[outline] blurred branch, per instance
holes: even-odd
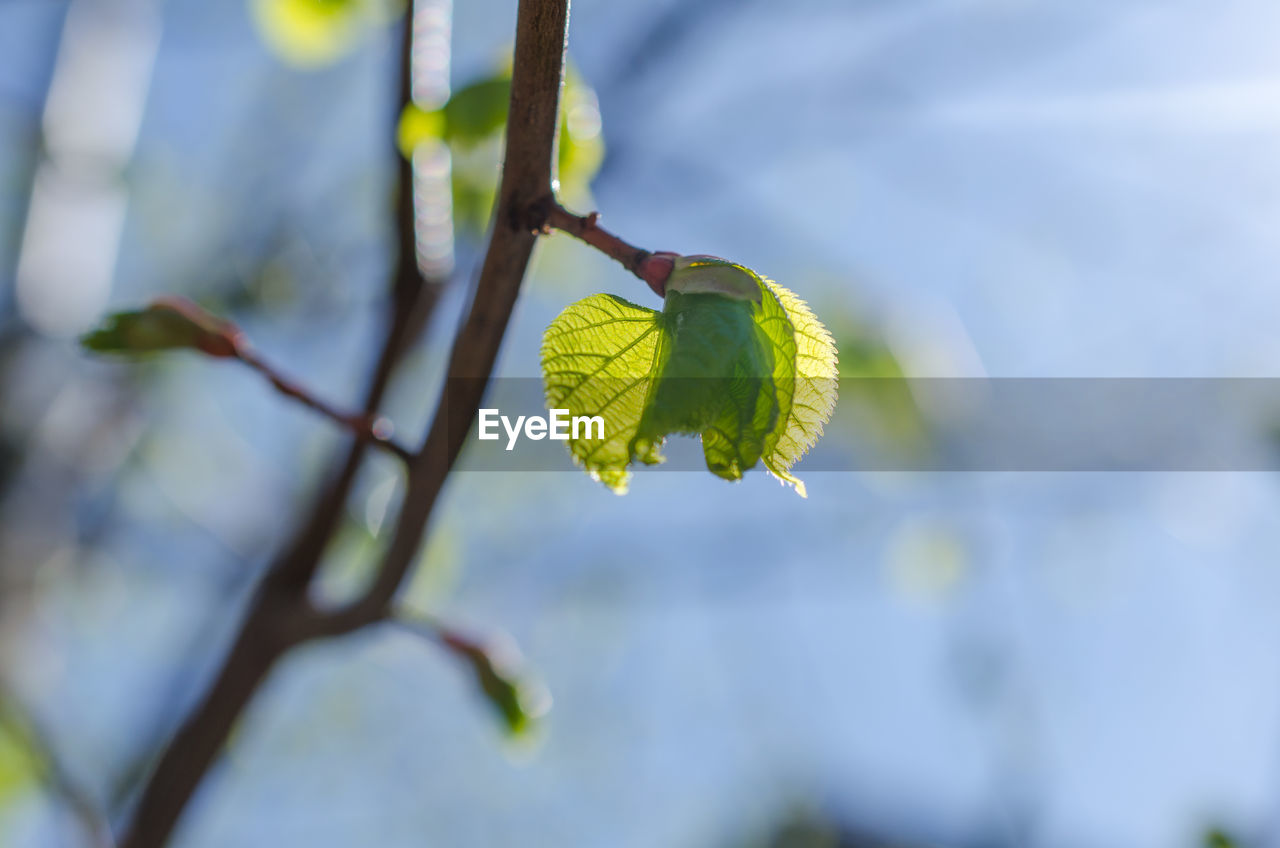
[[[291,648],[310,639],[343,633],[385,618],[390,602],[413,562],[434,505],[482,400],[537,235],[527,224],[531,210],[550,192],[568,16],[568,0],[523,0],[519,5],[505,160],[494,227],[467,320],[455,339],[442,395],[427,438],[409,464],[407,490],[391,544],[368,591],[352,605],[335,611],[319,611],[310,604],[306,591],[337,521],[361,458],[354,446],[336,481],[317,502],[295,543],[273,564],[252,602],[233,646],[208,691],[168,745],[144,787],[123,844],[124,848],[158,848],[166,843],[184,809],[248,703],[277,660]],[[434,302],[435,292],[422,284],[417,268],[415,239],[409,234],[412,223],[411,171],[402,163],[398,216],[401,229],[393,291],[395,307],[369,397],[379,399],[402,348],[421,317],[423,300]],[[405,100],[412,41],[412,19],[407,17],[402,52],[401,100]]]
[[[180,349],[196,350],[209,357],[238,360],[266,378],[278,392],[323,415],[354,434],[359,441],[376,445],[408,461],[409,452],[389,438],[390,426],[371,411],[361,414],[343,413],[320,399],[311,391],[289,379],[262,358],[247,340],[243,331],[233,323],[209,312],[186,297],[166,296],[155,299],[143,309],[113,313],[97,328],[81,337],[81,345],[86,349],[100,354],[133,356]]]
[[[407,463],[412,460],[410,451],[392,439],[390,423],[372,411],[355,414],[340,411],[320,399],[306,389],[288,379],[249,348],[238,352],[237,358],[258,372],[271,382],[277,391],[328,418],[353,434],[359,444],[372,444],[395,455],[402,461]]]
[[[12,693],[0,686],[0,723],[26,750],[27,755],[38,771],[38,777],[51,793],[64,803],[84,833],[86,844],[99,848],[115,848],[107,819],[92,798],[79,787],[64,767],[50,737],[35,719],[32,712],[24,707]]]
[[[325,616],[321,624],[327,634],[339,634],[382,620],[419,547],[435,502],[473,424],[491,374],[539,229],[528,224],[550,193],[568,15],[568,0],[522,0],[519,7],[504,164],[492,234],[467,318],[454,340],[445,382],[429,434],[410,468],[408,485],[392,540],[367,593],[349,606]]]
[[[396,164],[395,216],[397,251],[388,293],[386,334],[366,392],[364,410],[371,415],[380,407],[398,363],[427,322],[447,281],[421,275],[417,261],[413,169],[409,159],[401,155],[397,141],[397,132],[400,116],[413,101],[413,2],[407,6],[402,30],[397,70],[398,86],[388,139],[389,152]],[[365,443],[355,440],[328,485],[319,495],[291,543],[268,570],[268,580],[280,587],[305,587],[317,569],[365,457]]]

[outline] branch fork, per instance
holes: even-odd
[[[499,208],[467,318],[454,339],[445,384],[455,380],[465,388],[441,397],[427,437],[415,452],[392,443],[384,421],[375,412],[396,362],[421,319],[419,306],[432,302],[415,260],[411,170],[399,155],[399,257],[393,280],[394,305],[381,357],[361,415],[338,412],[288,381],[248,350],[236,356],[264,374],[277,389],[342,424],[358,436],[334,482],[320,495],[292,543],[271,564],[246,612],[234,644],[206,692],[163,750],[142,789],[121,848],[160,848],[165,845],[199,784],[215,762],[235,724],[279,659],[299,643],[342,634],[387,619],[396,593],[415,560],[439,494],[473,424],[539,233],[561,229],[612,257],[662,297],[678,254],[637,249],[600,226],[597,212],[579,217],[561,206],[550,191],[568,19],[568,0],[520,0]],[[332,610],[316,609],[308,596],[309,587],[334,531],[368,443],[391,451],[406,462],[406,490],[392,536],[367,590],[350,605]],[[411,102],[410,68],[412,25],[406,18],[401,49],[400,110]],[[451,648],[478,657],[470,644],[453,639]]]

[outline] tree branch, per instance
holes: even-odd
[[[292,540],[270,565],[245,615],[237,638],[205,695],[166,746],[143,787],[121,848],[157,848],[165,844],[205,773],[211,768],[233,725],[281,654],[316,633],[306,591],[340,522],[343,509],[366,455],[368,441],[354,438],[336,472],[308,509]],[[387,325],[382,346],[365,394],[363,406],[366,416],[375,417],[404,352],[428,321],[446,281],[422,276],[417,262],[412,166],[400,153],[395,137],[400,115],[412,99],[412,3],[405,13],[397,68],[398,86],[388,138],[388,151],[396,163],[396,256],[390,279],[387,308]]]
[[[413,5],[411,1],[406,8],[398,59],[398,88],[388,146],[396,164],[395,219],[396,225],[396,257],[389,288],[387,327],[382,348],[367,390],[363,409],[370,415],[380,408],[394,372],[404,352],[420,332],[434,310],[446,281],[421,275],[417,261],[413,171],[411,162],[401,154],[397,139],[397,129],[401,114],[412,102]],[[277,558],[268,571],[268,580],[276,585],[304,589],[317,569],[324,551],[332,535],[365,456],[365,443],[355,439],[329,485],[318,497],[289,547]]]
[[[660,297],[665,296],[665,284],[673,269],[673,261],[679,255],[666,251],[654,253],[633,246],[599,226],[597,211],[582,217],[571,213],[557,202],[553,196],[545,197],[536,212],[544,216],[540,225],[547,231],[552,228],[561,230],[585,242],[621,264],[629,271],[642,280]]]
[[[360,415],[343,412],[321,400],[310,390],[286,377],[258,354],[241,329],[232,322],[211,313],[185,297],[171,295],[156,298],[142,310],[117,313],[109,317],[102,327],[82,337],[81,343],[88,349],[104,353],[123,354],[149,353],[158,350],[181,348],[196,350],[211,358],[236,360],[252,369],[269,381],[277,391],[319,413],[355,435],[359,441],[376,445],[407,461],[409,452],[389,439],[390,425],[381,421],[372,409]]]
[[[522,0],[519,7],[505,158],[492,234],[468,316],[455,340],[444,386],[428,436],[410,468],[409,482],[394,534],[372,585],[358,601],[324,618],[323,625],[327,633],[340,634],[382,619],[414,559],[435,502],[473,424],[491,374],[540,227],[528,225],[550,194],[568,18],[568,0]]]
[[[390,422],[371,411],[355,414],[340,411],[286,377],[261,358],[251,349],[245,348],[236,355],[238,359],[264,376],[278,392],[298,402],[333,421],[356,437],[358,443],[371,444],[394,455],[407,464],[413,459],[410,451],[395,441],[391,436]]]
[[[315,611],[304,594],[338,518],[345,495],[321,498],[302,537],[273,567],[261,585],[233,647],[208,692],[165,751],[142,794],[123,848],[159,848],[167,841],[182,812],[245,707],[281,655],[308,639],[344,633],[382,619],[415,557],[436,500],[482,401],[540,226],[528,226],[538,202],[550,194],[568,16],[568,0],[520,0],[505,159],[493,232],[466,322],[455,339],[442,395],[428,436],[409,464],[407,490],[391,543],[367,592],[351,605],[331,612]],[[416,287],[405,281],[412,242],[401,229],[396,297]],[[394,360],[399,323],[394,320],[382,361]],[[350,457],[337,482],[349,486],[359,462]],[[406,204],[402,183],[399,212],[412,220],[412,200]]]
[[[288,626],[290,606],[286,606],[288,597],[263,591],[259,595],[222,667],[204,697],[169,743],[146,784],[126,833],[120,841],[121,848],[158,848],[166,844],[178,820],[247,704],[276,661],[293,642],[295,629]]]

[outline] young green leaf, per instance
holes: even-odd
[[[766,285],[783,309],[793,328],[796,353],[793,390],[789,414],[764,459],[765,465],[772,474],[795,487],[800,496],[806,496],[804,484],[790,473],[790,469],[821,437],[824,425],[833,413],[837,396],[838,354],[833,338],[806,303],[789,290],[770,280],[764,280]]]
[[[596,295],[569,306],[547,329],[542,352],[548,407],[568,409],[572,416],[601,416],[605,433],[571,434],[568,444],[575,461],[616,492],[625,492],[631,462],[658,463],[666,436],[679,433],[700,436],[708,470],[733,481],[759,462],[803,496],[804,486],[789,470],[815,442],[836,403],[836,349],[828,333],[802,300],[784,288],[738,265],[711,256],[678,257],[667,283],[662,313],[607,295]]]
[[[469,665],[482,693],[502,719],[506,729],[512,736],[519,736],[532,728],[534,722],[544,714],[549,706],[549,696],[544,688],[522,677],[518,671],[519,657],[513,646],[498,644],[483,644],[450,629],[440,628],[439,637],[444,646]]]
[[[659,313],[611,295],[597,294],[569,306],[544,333],[542,362],[548,408],[570,409],[574,415],[604,417],[606,424],[602,439],[591,427],[568,443],[572,456],[586,471],[618,493],[625,493],[630,475],[627,468],[634,458],[651,464],[662,460],[656,450],[636,450],[636,436],[648,399],[653,372],[663,337]]]
[[[192,349],[214,357],[226,358],[239,356],[243,345],[242,333],[236,326],[207,312],[193,302],[180,297],[161,297],[142,310],[114,313],[106,318],[101,326],[80,338],[82,347],[97,353],[136,355],[176,349]]]

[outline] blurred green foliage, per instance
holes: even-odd
[[[824,304],[823,310],[840,352],[839,371],[842,401],[832,424],[869,447],[873,452],[907,458],[918,457],[930,448],[930,435],[927,424],[897,352],[875,325],[856,314],[847,304]]]
[[[251,19],[262,41],[276,56],[289,65],[304,69],[318,68],[330,64],[351,52],[371,28],[388,23],[403,11],[404,5],[396,0],[248,0]]]
[[[16,796],[32,785],[36,780],[37,772],[26,745],[12,733],[10,727],[2,727],[0,731],[0,813],[9,806]]]
[[[34,737],[23,712],[5,696],[0,695],[0,815],[25,793],[44,781],[47,769],[38,742]]]
[[[1221,829],[1214,828],[1206,832],[1203,841],[1204,848],[1241,848],[1240,843]]]
[[[500,174],[504,137],[510,97],[510,70],[506,67],[485,78],[473,82],[455,91],[448,101],[437,109],[423,109],[413,104],[406,108],[399,121],[398,142],[403,155],[410,156],[423,144],[445,144],[449,149],[452,162],[453,215],[456,227],[476,235],[487,228]],[[586,207],[592,204],[588,187],[603,161],[604,151],[598,103],[594,92],[571,67],[567,72],[561,104],[561,120],[557,164],[560,197],[570,205]]]

